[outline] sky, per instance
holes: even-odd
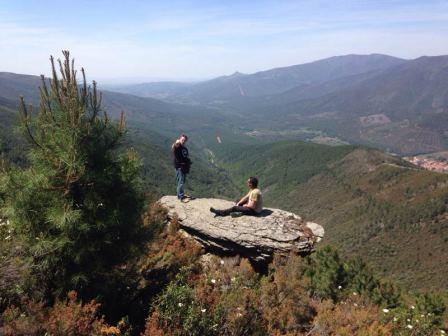
[[[168,1],[134,0],[121,1],[109,0],[48,1],[42,0],[0,0],[0,71],[37,75],[49,73],[49,56],[62,57],[61,50],[69,49],[78,67],[85,67],[88,77],[104,83],[137,82],[167,80],[191,81],[231,74],[235,72],[252,73],[277,67],[300,64],[338,55],[380,53],[409,59],[418,57],[448,54],[448,0],[335,0],[331,1],[313,0],[193,1],[173,0]]]

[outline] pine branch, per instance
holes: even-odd
[[[43,147],[38,143],[33,135],[31,130],[30,127],[31,115],[32,109],[31,109],[29,114],[26,107],[25,101],[23,96],[20,96],[20,103],[19,110],[21,114],[23,122],[25,126],[27,133],[28,136],[32,143],[33,143],[40,148],[43,149]]]

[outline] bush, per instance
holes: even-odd
[[[308,330],[311,326],[316,312],[307,291],[307,279],[303,276],[304,272],[304,267],[301,256],[291,255],[287,258],[276,256],[274,258],[270,275],[262,279],[260,289],[260,297],[263,316],[267,325],[267,330],[270,335],[285,335],[289,333],[294,334]]]
[[[98,316],[98,312],[100,305],[94,301],[92,301],[84,305],[80,302],[77,302],[77,293],[73,291],[68,294],[68,300],[56,302],[54,306],[50,308],[46,308],[42,302],[28,301],[23,302],[22,308],[12,306],[5,310],[2,315],[3,327],[3,332],[5,336],[33,336],[44,335],[65,336],[69,335],[84,336],[117,335],[122,334],[118,327],[111,326],[104,322],[104,317]]]
[[[314,333],[310,333],[310,335],[329,335],[350,336],[354,335],[365,336],[387,336],[392,335],[393,326],[392,323],[382,323],[380,313],[378,307],[363,303],[362,300],[355,299],[345,301],[336,305],[332,302],[327,300],[317,305],[317,316],[315,321],[315,325],[313,329]]]

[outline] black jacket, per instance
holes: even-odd
[[[184,173],[188,173],[190,169],[191,161],[189,158],[189,153],[187,148],[180,144],[179,144],[175,146],[174,151],[174,167],[177,169],[181,168]]]

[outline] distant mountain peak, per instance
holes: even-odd
[[[234,73],[227,77],[234,77],[243,76],[244,74],[238,71],[235,71]]]

